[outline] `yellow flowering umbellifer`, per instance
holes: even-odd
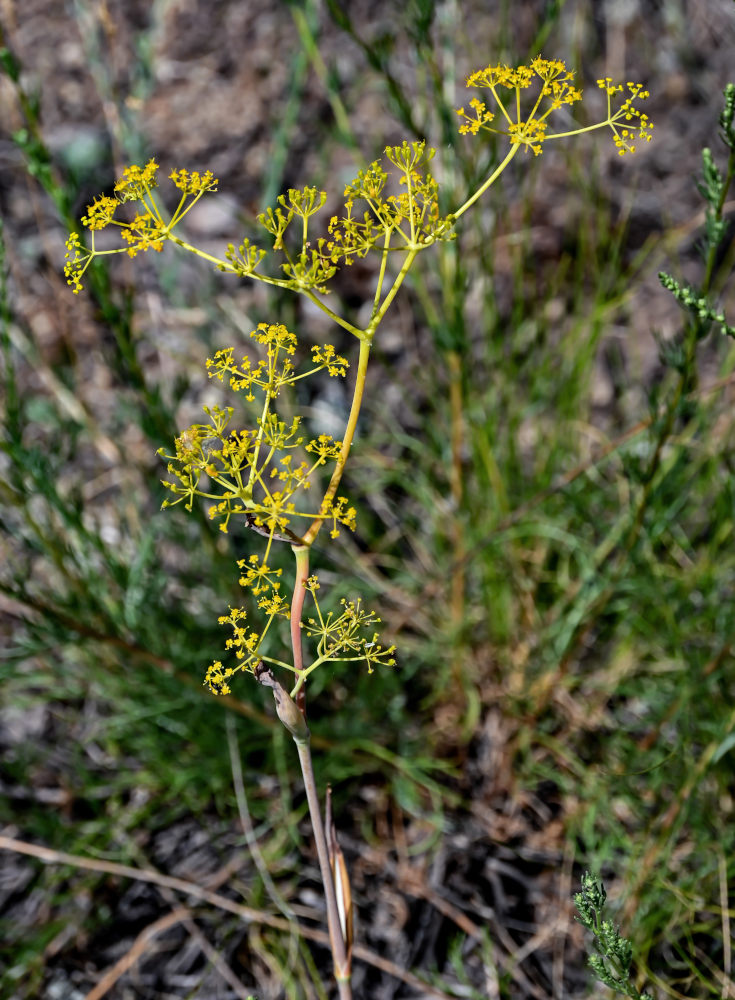
[[[158,162],[128,166],[111,193],[96,197],[82,218],[90,245],[76,232],[67,239],[65,275],[75,294],[81,291],[83,278],[94,259],[122,253],[133,259],[150,250],[161,252],[167,243],[201,258],[229,276],[254,280],[304,296],[330,320],[355,338],[359,347],[350,408],[340,441],[324,434],[307,435],[301,417],[278,407],[299,380],[321,373],[338,378],[347,376],[348,363],[330,343],[313,346],[310,365],[299,358],[297,336],[283,324],[261,323],[251,334],[256,350],[237,357],[233,346],[220,349],[207,362],[208,375],[257,409],[248,428],[233,429],[234,407],[204,407],[207,420],[180,431],[170,452],[158,452],[167,460],[166,507],[182,503],[190,511],[196,498],[204,501],[224,533],[233,518],[246,527],[245,536],[265,536],[264,552],[239,559],[239,584],[249,591],[261,617],[258,627],[251,629],[247,610],[232,606],[218,621],[231,632],[225,643],[232,663],[212,662],[203,682],[214,694],[229,695],[233,676],[244,671],[273,690],[278,717],[294,738],[298,750],[324,887],[335,976],[342,1000],[348,1000],[352,941],[349,883],[344,865],[339,865],[331,826],[328,846],[311,762],[305,712],[305,685],[312,673],[325,664],[363,662],[371,673],[376,665],[394,666],[396,647],[380,643],[377,614],[343,598],[339,610],[323,612],[317,596],[319,581],[309,571],[310,548],[324,525],[335,539],[342,528],[355,529],[356,509],[339,491],[360,416],[372,343],[382,322],[418,255],[439,241],[454,239],[456,221],[495,183],[521,149],[540,156],[547,142],[609,126],[621,155],[635,150],[634,140],[650,141],[652,124],[634,105],[649,95],[640,84],[598,80],[607,97],[607,117],[596,124],[563,132],[552,130],[552,116],[583,99],[563,61],[538,57],[527,66],[490,65],[471,74],[466,85],[488,92],[458,109],[461,134],[495,133],[508,139],[505,156],[461,205],[447,215],[440,211],[439,185],[429,169],[435,151],[420,141],[385,147],[383,161],[374,161],[343,188],[343,207],[314,235],[328,193],[309,186],[289,189],[257,218],[264,246],[245,238],[218,257],[180,238],[176,229],[202,196],[218,189],[213,173],[176,168],[168,176],[180,199],[172,214],[157,197]],[[375,289],[368,319],[362,327],[329,306],[326,297],[337,271],[371,254],[376,261]],[[287,598],[277,557],[278,543],[289,544],[295,560],[293,586]],[[121,246],[98,249],[97,233],[118,229]],[[275,675],[274,668],[293,682],[289,693]],[[274,643],[288,650],[280,658],[272,655]],[[307,597],[315,611],[303,612]],[[288,621],[289,641],[281,636]]]
[[[65,274],[75,294],[80,291],[85,273],[93,259],[121,253],[133,258],[150,250],[161,252],[166,243],[196,255],[226,274],[259,281],[304,295],[332,321],[357,338],[359,349],[351,408],[341,441],[323,434],[309,438],[298,415],[283,419],[278,411],[280,397],[300,380],[322,372],[331,377],[346,377],[349,362],[329,343],[311,347],[311,364],[299,365],[297,336],[283,325],[262,323],[250,334],[261,354],[236,356],[234,347],[221,348],[207,362],[208,375],[259,408],[249,429],[232,428],[234,407],[205,407],[206,420],[180,432],[171,452],[159,451],[167,462],[168,507],[182,502],[190,511],[196,497],[208,504],[209,515],[225,533],[234,516],[266,541],[264,553],[239,560],[240,584],[250,590],[266,623],[260,629],[248,630],[244,609],[231,609],[220,621],[233,630],[226,647],[236,655],[237,667],[210,666],[205,683],[214,691],[227,693],[232,674],[264,662],[294,671],[296,692],[311,671],[327,659],[364,659],[369,665],[394,662],[391,652],[359,632],[378,620],[355,603],[345,603],[342,615],[322,617],[318,609],[316,579],[308,577],[308,551],[324,524],[335,539],[342,527],[355,530],[356,510],[339,489],[357,425],[373,338],[418,254],[438,241],[453,239],[455,223],[494,183],[521,149],[539,156],[548,142],[609,126],[620,154],[635,152],[635,140],[650,141],[652,124],[636,105],[649,95],[639,83],[616,84],[609,78],[597,82],[607,97],[607,116],[596,124],[562,132],[553,130],[553,115],[582,101],[582,93],[564,62],[536,57],[526,66],[489,65],[470,74],[466,85],[486,92],[459,109],[460,133],[475,136],[484,131],[506,137],[509,147],[503,159],[461,206],[448,215],[440,211],[439,186],[430,169],[435,151],[419,140],[386,147],[383,160],[368,164],[343,190],[344,205],[316,235],[312,232],[327,201],[327,193],[314,187],[290,188],[256,218],[267,244],[262,247],[246,238],[217,257],[181,239],[176,229],[202,195],[218,190],[213,172],[174,168],[167,177],[180,197],[174,213],[167,213],[158,197],[158,162],[127,166],[112,192],[95,198],[81,219],[89,234],[89,248],[75,232],[68,238]],[[329,307],[325,298],[337,270],[369,255],[378,256],[373,304],[367,324],[361,328]],[[293,663],[264,656],[263,644],[274,620],[290,617]],[[273,544],[288,543],[296,554],[297,574],[291,606],[282,595],[282,570],[272,565]],[[318,643],[318,656],[311,666],[304,665],[296,638],[301,631]],[[121,246],[102,250],[95,246],[98,232],[118,229]],[[301,610],[305,594],[310,594],[319,616],[302,621]]]

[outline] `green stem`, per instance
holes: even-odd
[[[715,207],[714,215],[717,220],[722,220],[724,207],[730,187],[735,177],[735,149],[729,155],[727,163],[726,174],[721,189],[720,195]],[[719,243],[711,243],[708,250],[706,261],[705,274],[702,289],[705,295],[709,292],[711,286]]]
[[[358,146],[345,106],[330,79],[330,74],[320,51],[318,41],[315,37],[304,11],[297,5],[292,5],[290,9],[296,26],[303,49],[310,61],[315,73],[323,88],[331,107],[335,120],[342,137],[354,151]]]
[[[453,214],[455,219],[459,218],[462,214],[472,206],[497,179],[518,152],[520,148],[520,144],[514,144],[511,148],[504,159],[495,170],[472,196],[458,209]]]
[[[360,329],[341,317],[323,302],[311,288],[300,288],[296,290],[304,295],[328,317],[335,323],[359,339],[362,333]]]
[[[547,141],[551,139],[564,138],[579,135],[609,126],[611,129],[617,120],[616,116],[595,124],[583,127],[579,127],[566,132],[554,133],[547,135],[543,141]]]
[[[169,232],[167,235],[169,240],[176,245],[191,252],[195,255],[214,264],[228,272],[238,274],[237,269],[228,261],[212,255],[192,245]]]
[[[360,341],[360,347],[356,379],[351,408],[342,444],[342,448],[323,501],[323,505],[328,505],[334,500],[351,448],[358,420],[363,398],[368,364],[371,347],[371,340],[365,339]],[[310,526],[303,539],[306,546],[311,546],[318,534],[324,519],[320,517],[315,519]]]
[[[413,245],[407,254],[403,264],[390,289],[382,303],[371,319],[370,323],[365,332],[369,341],[371,341],[378,327],[406,277],[417,255],[421,249],[425,249],[429,244],[423,245]]]

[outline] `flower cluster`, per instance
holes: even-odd
[[[565,63],[559,60],[546,60],[537,56],[529,66],[522,65],[514,69],[504,65],[492,66],[474,72],[467,80],[467,87],[480,87],[489,89],[503,120],[494,125],[496,113],[488,110],[485,103],[474,97],[469,103],[471,113],[466,112],[463,106],[456,111],[464,121],[459,130],[461,134],[476,134],[481,130],[507,135],[512,145],[520,145],[538,155],[547,136],[547,119],[550,114],[565,105],[572,105],[581,99],[581,92],[573,85],[574,73],[566,69]],[[532,107],[521,115],[521,92],[531,87],[534,82],[538,82],[538,92]],[[504,100],[499,88],[515,91],[513,101]],[[515,105],[515,118],[508,108]]]
[[[427,246],[448,232],[448,221],[439,216],[438,185],[426,168],[436,152],[421,142],[405,142],[400,146],[386,147],[385,156],[399,171],[398,183],[403,190],[399,194],[383,195],[389,176],[377,160],[361,171],[345,190],[345,214],[341,217],[334,216],[329,223],[329,239],[319,247],[333,264],[341,261],[348,265],[363,257],[374,247],[379,246],[381,250],[408,250]],[[360,217],[353,212],[357,201],[367,203],[367,208]]]
[[[322,503],[319,514],[320,518],[332,522],[332,527],[330,531],[330,537],[335,538],[339,536],[339,530],[338,525],[340,524],[354,531],[356,520],[356,512],[355,508],[348,505],[348,500],[344,497],[339,497],[334,500],[326,500]]]
[[[82,277],[96,256],[125,253],[131,258],[150,249],[160,252],[166,240],[172,238],[172,232],[203,194],[217,190],[217,180],[209,170],[202,174],[183,169],[173,170],[169,176],[175,187],[181,191],[180,203],[171,217],[166,218],[153,193],[157,185],[158,164],[152,159],[143,167],[132,165],[124,169],[123,178],[114,186],[114,197],[105,195],[97,196],[80,220],[90,233],[91,247],[85,247],[78,233],[71,233],[66,242],[66,260],[64,271],[68,283],[76,294],[82,290]],[[95,246],[95,234],[111,226],[119,228],[124,246],[110,250],[97,250]],[[125,220],[116,217],[120,207],[129,202],[139,202],[140,207],[132,218]]]
[[[289,616],[289,606],[281,593],[281,569],[271,567],[256,554],[252,554],[246,559],[239,560],[237,564],[242,573],[239,582],[245,589],[249,589],[255,598],[258,608],[265,617],[265,623],[259,632],[246,628],[247,613],[245,609],[229,607],[229,614],[219,617],[219,624],[230,626],[233,635],[225,641],[225,648],[229,651],[234,651],[237,662],[235,666],[225,668],[219,660],[210,665],[206,673],[204,683],[214,694],[230,694],[229,679],[238,671],[253,672],[262,658],[282,666],[282,662],[261,656],[261,649],[275,619]]]
[[[634,153],[636,148],[633,142],[636,138],[646,142],[651,141],[653,125],[647,115],[639,111],[633,104],[634,100],[643,100],[651,95],[637,82],[628,82],[626,85],[628,93],[620,107],[613,113],[612,108],[612,101],[616,94],[624,94],[623,84],[614,84],[610,77],[597,80],[597,86],[604,91],[607,97],[608,118],[606,123],[613,132],[615,145],[621,156],[627,153]]]
[[[268,614],[265,626],[259,631],[250,630],[246,625],[247,612],[240,608],[230,608],[228,614],[219,617],[218,622],[222,625],[230,626],[233,635],[225,641],[225,648],[235,653],[236,662],[234,666],[224,667],[221,661],[216,661],[209,666],[206,672],[204,683],[214,695],[225,695],[232,692],[228,681],[238,672],[253,672],[262,658],[259,652],[274,619],[279,616],[288,617],[288,606],[279,596],[259,601],[258,606]],[[282,666],[278,660],[269,660]]]
[[[284,668],[295,674],[295,684],[291,693],[293,697],[309,675],[325,663],[366,661],[369,674],[379,665],[395,666],[395,646],[382,646],[379,641],[379,633],[371,629],[382,621],[373,612],[364,610],[360,601],[341,601],[342,612],[323,614],[316,595],[320,585],[316,576],[309,577],[303,585],[312,598],[317,615],[302,623],[303,634],[316,641],[316,655],[313,661],[297,673],[293,666],[263,653],[265,641],[274,620],[279,617],[289,618],[289,606],[280,593],[280,570],[274,570],[261,561],[256,554],[237,563],[244,573],[239,582],[256,596],[259,610],[267,617],[264,626],[259,632],[247,627],[247,612],[241,608],[229,608],[229,613],[220,617],[218,623],[230,627],[232,635],[225,641],[225,648],[235,654],[235,664],[225,667],[219,659],[208,667],[204,683],[213,694],[229,694],[231,690],[229,682],[237,672],[254,672],[262,661]]]
[[[319,250],[311,249],[308,230],[309,220],[325,205],[327,194],[312,187],[301,189],[289,189],[286,195],[279,196],[276,210],[270,208],[258,216],[259,223],[273,239],[273,249],[283,252],[286,259],[280,266],[286,276],[286,283],[290,287],[302,290],[313,289],[322,293],[327,293],[326,283],[336,272],[336,268],[327,261],[321,251],[322,240],[318,241]],[[300,247],[294,254],[289,252],[283,237],[294,219],[301,219],[299,237]]]
[[[297,375],[292,359],[297,347],[297,338],[285,326],[262,324],[250,335],[266,350],[266,356],[255,363],[247,355],[236,362],[233,348],[222,349],[206,362],[210,377],[227,382],[234,392],[244,392],[246,399],[253,402],[258,392],[264,400],[254,429],[230,430],[233,408],[204,407],[209,423],[191,425],[175,439],[173,455],[160,450],[172,478],[163,484],[176,498],[163,502],[165,507],[184,501],[190,511],[195,495],[210,501],[209,516],[221,520],[220,529],[226,532],[231,515],[243,515],[249,527],[268,538],[268,553],[272,540],[283,540],[298,544],[301,540],[290,527],[294,518],[331,521],[333,535],[338,534],[338,524],[355,530],[355,511],[344,498],[322,502],[317,510],[300,510],[293,499],[297,493],[311,489],[317,469],[341,461],[342,443],[325,434],[307,442],[301,432],[301,418],[297,416],[286,422],[272,409],[281,391],[299,380],[323,370],[331,376],[345,376],[349,364],[330,344],[312,348],[312,367]]]
[[[255,272],[267,253],[246,239],[238,248],[230,244],[225,255],[227,262],[219,265],[221,269],[299,291],[327,293],[329,282],[340,264],[350,265],[374,248],[381,252],[423,249],[439,238],[451,238],[449,220],[439,216],[438,185],[426,168],[435,153],[422,142],[404,143],[400,146],[385,148],[385,158],[398,169],[399,193],[385,194],[388,174],[376,160],[345,187],[345,213],[330,220],[326,237],[317,238],[313,247],[309,229],[310,220],[325,205],[327,193],[311,187],[289,190],[278,198],[276,208],[269,208],[258,216],[258,222],[270,237],[272,248],[285,256],[280,266],[286,279],[267,278]],[[289,233],[295,223],[299,234],[292,240]],[[367,207],[358,214],[355,203],[364,203]]]
[[[207,260],[223,272],[249,278],[310,295],[329,293],[328,285],[341,263],[349,265],[375,247],[382,253],[423,249],[439,238],[452,238],[451,218],[443,219],[439,216],[438,184],[426,168],[435,153],[422,142],[404,143],[400,146],[386,147],[385,158],[398,169],[398,193],[384,193],[388,175],[377,160],[346,186],[344,214],[331,218],[326,235],[313,240],[309,229],[312,218],[326,205],[327,193],[314,187],[292,188],[278,197],[276,206],[258,215],[258,223],[269,236],[272,249],[281,255],[281,277],[259,273],[258,268],[269,253],[246,238],[237,246],[229,243],[221,259],[180,239],[173,231],[203,194],[217,190],[217,180],[209,170],[202,173],[181,168],[173,169],[168,177],[181,194],[179,204],[171,217],[165,214],[154,194],[159,167],[156,161],[126,167],[112,194],[96,197],[81,220],[91,236],[88,248],[78,233],[72,233],[66,243],[65,276],[76,294],[81,291],[83,275],[97,256],[125,253],[132,258],[148,250],[161,251],[167,240]],[[100,250],[95,246],[95,234],[110,227],[118,227],[123,247]],[[119,218],[119,208],[129,202],[137,202],[135,215]],[[358,201],[368,205],[360,217],[354,209]]]
[[[314,599],[317,617],[309,619],[301,625],[306,635],[317,640],[317,658],[312,665],[303,672],[304,679],[316,667],[327,661],[352,661],[363,660],[367,662],[368,672],[372,672],[376,665],[394,666],[396,662],[394,654],[397,648],[393,645],[386,647],[379,644],[379,632],[364,632],[382,621],[374,612],[364,610],[359,599],[353,602],[343,599],[340,603],[343,609],[339,615],[332,612],[323,615],[316,597],[319,586],[317,578],[313,576],[306,581],[305,586]]]
[[[636,136],[645,141],[650,141],[652,125],[649,119],[634,106],[633,101],[644,99],[650,95],[639,83],[627,83],[628,95],[618,109],[613,109],[612,98],[624,91],[623,85],[615,85],[609,77],[597,83],[608,95],[607,119],[594,125],[565,132],[549,133],[547,118],[565,105],[572,105],[581,100],[582,92],[574,84],[574,71],[568,71],[564,62],[536,57],[528,67],[524,65],[513,68],[503,65],[492,65],[471,74],[467,80],[467,87],[489,89],[497,110],[492,110],[479,98],[470,99],[467,111],[463,106],[456,110],[462,121],[459,130],[461,134],[475,135],[482,131],[505,135],[513,146],[521,146],[537,155],[542,152],[543,144],[550,139],[565,137],[603,127],[611,127],[615,144],[621,155],[636,151],[632,141]],[[535,97],[524,102],[522,93],[536,84]],[[510,99],[502,91],[511,91]]]
[[[185,195],[198,195],[208,192],[213,192],[217,190],[217,180],[209,170],[202,174],[196,171],[190,172],[182,168],[177,170],[173,170],[169,176],[175,186]]]
[[[114,190],[120,203],[136,200],[143,200],[158,185],[157,174],[159,166],[152,158],[144,167],[132,165],[124,169],[122,179],[116,183]]]
[[[266,255],[266,250],[253,246],[247,238],[236,250],[233,244],[228,245],[226,253],[227,264],[221,263],[218,268],[243,276],[259,278],[270,283],[300,291],[316,291],[324,294],[328,292],[327,283],[338,269],[328,261],[322,251],[323,238],[317,242],[319,249],[312,249],[309,234],[309,219],[317,214],[326,202],[327,194],[310,186],[303,189],[289,189],[287,193],[278,197],[276,208],[269,208],[258,216],[258,222],[271,238],[273,250],[281,252],[285,259],[280,266],[286,279],[268,278],[255,274],[255,270]],[[301,219],[296,246],[289,247],[286,234],[295,219]]]
[[[252,554],[246,559],[239,560],[237,564],[242,573],[238,583],[245,588],[249,588],[257,598],[262,594],[267,594],[271,596],[278,593],[280,586],[281,569],[273,569],[263,562],[257,554]]]

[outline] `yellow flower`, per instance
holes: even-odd
[[[120,202],[138,200],[148,193],[151,189],[157,186],[156,176],[158,169],[158,165],[152,158],[145,167],[132,165],[124,169],[122,179],[116,183],[114,190]]]
[[[102,230],[111,223],[119,204],[117,200],[107,196],[99,196],[87,209],[87,214],[81,218],[82,223],[90,230]]]
[[[597,80],[598,87],[606,93],[608,106],[608,118],[607,122],[613,133],[615,146],[621,156],[627,153],[634,153],[636,149],[634,142],[636,138],[646,142],[651,141],[653,124],[645,113],[639,111],[634,105],[633,101],[644,100],[650,96],[649,91],[645,90],[642,84],[630,81],[626,83],[628,95],[616,112],[612,112],[612,100],[616,94],[624,93],[623,84],[613,84],[610,77]]]
[[[190,173],[186,169],[182,168],[170,173],[169,177],[173,182],[175,186],[185,194],[191,195],[206,192],[213,192],[217,190],[218,181],[209,170],[202,174],[195,171]]]
[[[78,294],[82,289],[81,279],[92,258],[92,254],[82,246],[80,236],[76,233],[71,233],[66,242],[66,262],[64,266],[64,274],[74,293]]]
[[[206,672],[204,683],[214,695],[226,695],[231,693],[231,689],[226,681],[232,676],[235,671],[231,668],[224,668],[221,661],[216,661],[209,666]]]

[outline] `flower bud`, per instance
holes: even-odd
[[[289,694],[276,678],[272,670],[260,661],[254,671],[255,679],[264,686],[269,687],[273,690],[277,714],[280,720],[298,743],[308,741],[310,733],[303,715]]]

